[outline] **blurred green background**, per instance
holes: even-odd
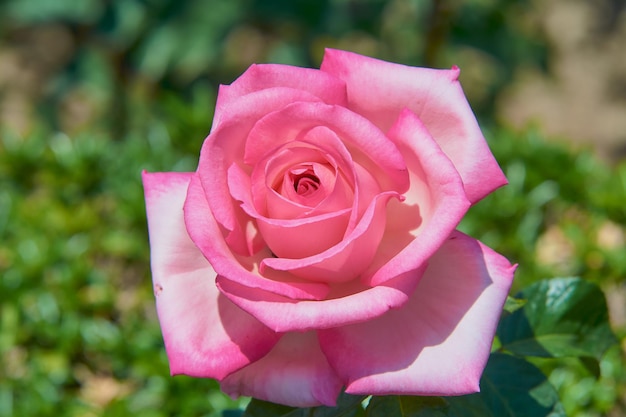
[[[216,416],[243,405],[222,395],[214,381],[169,376],[151,288],[147,233],[140,171],[194,171],[201,145],[210,128],[217,86],[232,81],[253,62],[275,62],[318,67],[325,47],[346,49],[405,64],[440,67],[461,66],[461,81],[496,156],[511,183],[473,208],[460,227],[520,264],[515,288],[542,278],[577,275],[601,284],[607,296],[613,325],[622,343],[607,353],[597,380],[575,361],[539,363],[560,392],[569,417],[626,416],[626,374],[624,358],[626,343],[626,60],[622,51],[626,40],[626,2],[622,0],[94,0],[2,0],[0,10],[0,416]]]

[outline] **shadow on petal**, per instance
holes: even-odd
[[[408,302],[401,307],[371,321],[320,331],[321,345],[331,364],[342,378],[349,382],[346,392],[381,395],[392,394],[427,395],[460,395],[477,391],[479,379],[489,355],[498,320],[512,281],[515,268],[505,258],[468,236],[455,232],[431,259],[425,274]]]

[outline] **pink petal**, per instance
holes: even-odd
[[[271,250],[274,255],[289,258],[302,258],[321,252],[341,241],[347,226],[350,215],[350,208],[334,212],[321,214],[316,216],[291,219],[272,219],[261,215],[256,210],[252,201],[250,180],[237,165],[232,165],[229,171],[228,181],[231,193],[235,199],[242,202],[242,208],[250,217],[255,219],[265,243]]]
[[[251,66],[229,86],[220,86],[214,119],[214,126],[218,123],[224,112],[224,108],[229,106],[232,101],[251,93],[274,88],[288,88],[307,92],[317,97],[322,101],[329,104],[345,105],[347,101],[345,83],[332,75],[315,69],[276,64],[262,64]]]
[[[270,351],[280,337],[220,294],[215,284],[216,273],[187,235],[183,218],[183,204],[192,173],[150,173],[144,172],[142,176],[145,192],[150,240],[152,272],[158,315],[169,360],[171,373],[219,379],[262,357]]]
[[[357,181],[353,162],[349,153],[345,146],[333,131],[323,126],[318,126],[308,131],[300,140],[286,143],[281,149],[258,162],[251,175],[251,182],[254,204],[258,211],[263,214],[263,208],[267,208],[267,216],[273,218],[286,218],[309,217],[345,209],[355,205],[355,188]],[[326,196],[316,207],[309,207],[290,201],[270,188],[271,179],[276,175],[275,166],[278,165],[274,159],[281,159],[285,166],[298,162],[306,162],[289,158],[282,158],[280,154],[284,149],[307,147],[318,153],[318,159],[311,158],[311,161],[325,160],[335,170],[335,177],[332,181],[333,189],[328,191]],[[369,194],[370,198],[381,191],[377,188],[375,193]],[[363,209],[358,214],[362,214]]]
[[[206,139],[202,148],[197,172],[200,178],[213,214],[218,223],[228,231],[227,239],[231,248],[238,253],[244,255],[251,255],[259,247],[252,247],[250,240],[246,236],[247,229],[250,225],[246,223],[246,217],[242,216],[241,209],[234,205],[228,190],[227,179],[227,170],[233,163],[241,161],[244,153],[244,148],[249,132],[257,121],[266,114],[274,111],[294,102],[319,100],[320,99],[304,91],[282,88],[275,88],[248,94],[229,103],[227,112],[222,115],[218,128],[214,127],[211,133]]]
[[[381,130],[386,131],[392,126],[402,109],[408,108],[418,115],[432,135],[452,161],[461,175],[470,201],[475,202],[506,183],[506,179],[492,155],[458,81],[459,69],[455,67],[450,70],[439,70],[411,67],[379,60],[344,51],[327,49],[320,69],[346,81],[348,93],[349,108],[375,123]]]
[[[190,182],[184,207],[184,219],[190,237],[211,264],[217,273],[228,277],[229,279],[252,288],[260,288],[293,299],[321,299],[326,296],[329,290],[327,284],[307,282],[291,275],[278,273],[261,275],[257,269],[261,259],[272,255],[266,250],[247,257],[235,254],[227,244],[220,228],[214,218],[197,175],[193,175]]]
[[[261,218],[257,219],[260,230],[265,241],[273,254],[279,258],[268,258],[272,259],[299,259],[314,256],[331,248],[340,242],[348,223],[350,215],[349,210],[342,210],[332,214],[295,220],[280,221],[281,224]],[[261,263],[261,271],[264,271],[264,263]],[[276,269],[288,271],[288,268]],[[308,278],[303,275],[298,275],[303,278]]]
[[[418,118],[410,110],[405,109],[387,135],[394,141],[404,156],[410,173],[410,188],[401,204],[394,201],[388,207],[386,232],[382,239],[376,259],[361,278],[370,285],[376,285],[400,273],[416,268],[426,262],[429,258],[443,243],[458,224],[470,206],[466,196],[461,179],[453,164],[433,139]]]
[[[511,285],[515,268],[503,257],[477,241],[456,231],[432,258],[424,276],[408,303],[399,309],[390,311],[380,318],[353,325],[320,331],[320,344],[331,365],[347,384],[346,392],[377,395],[399,394],[412,395],[460,395],[478,391],[480,377],[488,359],[495,331],[502,308]]]
[[[333,156],[304,142],[294,141],[287,144],[258,163],[254,168],[251,175],[251,189],[255,208],[262,214],[272,218],[281,218],[285,219],[310,216],[322,212],[329,212],[351,207],[352,203],[352,193],[341,173],[341,169],[344,164],[338,164]],[[301,195],[296,192],[293,182],[289,175],[302,166],[310,166],[319,181],[318,190],[308,195]]]
[[[401,275],[374,288],[357,287],[358,283],[352,282],[335,286],[335,293],[325,300],[315,301],[297,301],[261,289],[247,287],[219,275],[217,281],[218,287],[230,300],[251,314],[276,332],[299,331],[304,331],[328,328],[371,320],[382,315],[390,309],[397,308],[403,305],[412,293],[420,279],[424,268]],[[340,287],[345,284],[345,288]]]
[[[321,196],[306,196],[297,198],[300,202],[291,200],[268,187],[263,190],[266,194],[264,197],[266,202],[265,206],[267,210],[267,217],[278,219],[289,219],[315,216],[322,214],[330,213],[350,208],[354,199],[354,192],[342,174],[336,170],[332,174],[336,178],[322,178],[318,192]],[[327,174],[331,174],[330,169],[327,168]],[[321,177],[320,173],[316,172],[317,177]],[[329,189],[329,183],[332,189]]]
[[[320,348],[315,331],[305,333],[289,333],[283,336],[276,346],[267,356],[227,377],[221,383],[222,390],[233,397],[244,395],[271,402],[297,407],[309,407],[321,405],[334,406],[343,385],[328,363]]]
[[[375,177],[359,164],[352,161],[352,156],[339,136],[326,126],[318,126],[309,130],[300,140],[309,144],[314,145],[324,152],[335,161],[338,167],[339,178],[336,182],[336,188],[331,196],[314,210],[325,212],[342,207],[353,206],[349,225],[345,232],[345,237],[352,233],[358,221],[372,201],[381,190]]]
[[[252,166],[260,161],[269,150],[274,149],[292,140],[297,140],[310,130],[318,126],[325,126],[334,132],[345,144],[352,156],[352,160],[362,165],[375,176],[383,190],[392,190],[402,193],[408,188],[407,172],[401,155],[393,144],[379,129],[366,119],[340,106],[332,106],[317,102],[301,102],[291,104],[276,112],[269,114],[258,122],[251,131],[246,143],[244,162]]]
[[[334,283],[348,281],[354,279],[368,267],[374,258],[385,229],[386,213],[385,213],[387,202],[393,197],[401,197],[392,192],[378,194],[373,200],[354,229],[336,244],[322,252],[304,257],[289,258],[283,257],[264,259],[261,264],[261,272],[269,268],[281,271],[287,271],[299,277],[314,281]],[[332,229],[333,225],[329,223],[329,227],[310,231],[313,238],[318,237],[322,240],[324,233],[334,236],[337,231]],[[278,239],[281,231],[278,227],[275,232]],[[267,231],[262,228],[264,237]],[[307,235],[300,235],[302,239]]]
[[[300,164],[291,166],[283,173],[280,190],[281,194],[290,200],[307,207],[313,208],[317,206],[330,195],[335,186],[335,181],[337,177],[337,171],[335,167],[326,162],[310,162],[306,161]]]

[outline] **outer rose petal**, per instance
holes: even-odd
[[[347,384],[346,392],[378,395],[397,394],[420,395],[460,395],[478,391],[480,377],[488,358],[496,326],[513,278],[515,268],[503,257],[477,241],[456,231],[433,257],[417,289],[407,304],[397,310],[392,310],[380,318],[354,325],[320,331],[320,344],[331,365]]]
[[[296,407],[309,407],[321,405],[334,406],[343,384],[329,365],[319,346],[316,332],[290,333],[283,336],[276,346],[267,356],[227,377],[221,383],[222,390],[232,396],[245,395],[264,400]]]
[[[222,276],[218,276],[217,283],[223,294],[236,304],[251,314],[276,332],[303,331],[322,329],[362,322],[374,319],[382,315],[390,309],[398,308],[406,303],[417,285],[424,271],[424,267],[401,275],[376,287],[365,289],[361,287],[345,291],[346,295],[319,301],[297,301],[259,289],[251,288],[241,285]],[[344,284],[349,286],[354,283]]]
[[[470,206],[466,196],[461,179],[453,164],[433,139],[414,113],[405,108],[388,134],[401,151],[409,168],[411,186],[402,205],[391,200],[387,213],[388,222],[385,234],[381,242],[377,256],[362,278],[368,285],[376,285],[390,278],[424,264],[432,254],[436,252],[456,227]]]
[[[152,272],[159,319],[169,360],[171,373],[220,379],[242,367],[264,356],[280,337],[220,294],[215,284],[215,272],[188,236],[183,221],[183,205],[192,173],[146,173],[142,174],[145,191],[151,251]]]
[[[349,52],[327,49],[320,69],[346,81],[348,93],[348,108],[364,116],[385,131],[391,127],[401,110],[407,107],[417,114],[435,139],[454,163],[462,177],[468,197],[472,202],[476,202],[497,188],[508,183],[487,145],[472,111],[458,81],[459,71],[456,67],[451,70],[439,70],[411,67],[379,60]]]
[[[230,85],[221,85],[219,91],[214,118],[214,129],[219,122],[225,107],[238,98],[258,91],[279,87],[284,87],[308,92],[317,97],[325,103],[345,106],[347,102],[345,82],[338,78],[315,69],[276,64],[262,64],[251,66]]]

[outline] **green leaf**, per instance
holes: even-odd
[[[542,372],[532,364],[520,358],[505,354],[493,353],[482,376],[480,385],[481,393],[458,397],[451,397],[447,399],[450,405],[449,416],[460,417],[566,417],[562,406],[559,401],[558,394]]]
[[[523,290],[517,297],[527,300],[526,306],[502,318],[497,333],[502,349],[521,356],[554,357],[586,357],[600,359],[604,352],[616,341],[609,324],[607,307],[603,292],[596,285],[579,278],[558,278],[538,282]]]
[[[251,400],[242,417],[358,417],[364,415],[364,411],[361,405],[366,396],[356,396],[343,393],[338,398],[337,406],[333,407],[322,406],[309,408],[296,408],[272,403],[255,399]]]
[[[518,298],[510,297],[512,296],[507,296],[507,298],[505,304],[503,308],[505,312],[509,313],[513,313],[521,308],[526,304],[527,300]]]
[[[221,417],[240,417],[243,415],[243,411],[241,410],[223,410],[221,414]]]
[[[248,405],[242,417],[262,417],[266,416],[271,417],[293,417],[300,416],[299,409],[260,400],[253,398]]]
[[[406,417],[442,417],[451,416],[448,413],[449,404],[444,398],[438,397],[400,396],[384,396],[382,397],[372,397],[368,405],[366,412],[366,417],[393,417],[397,416]]]
[[[373,397],[366,410],[366,417],[565,417],[562,405],[559,401],[557,392],[540,370],[525,360],[507,354],[493,353],[490,358],[480,382],[481,392],[474,394],[456,397],[419,397],[397,396]]]
[[[586,357],[581,357],[580,360],[583,366],[594,378],[599,379],[601,375],[601,372],[600,365],[599,361],[594,358]]]

